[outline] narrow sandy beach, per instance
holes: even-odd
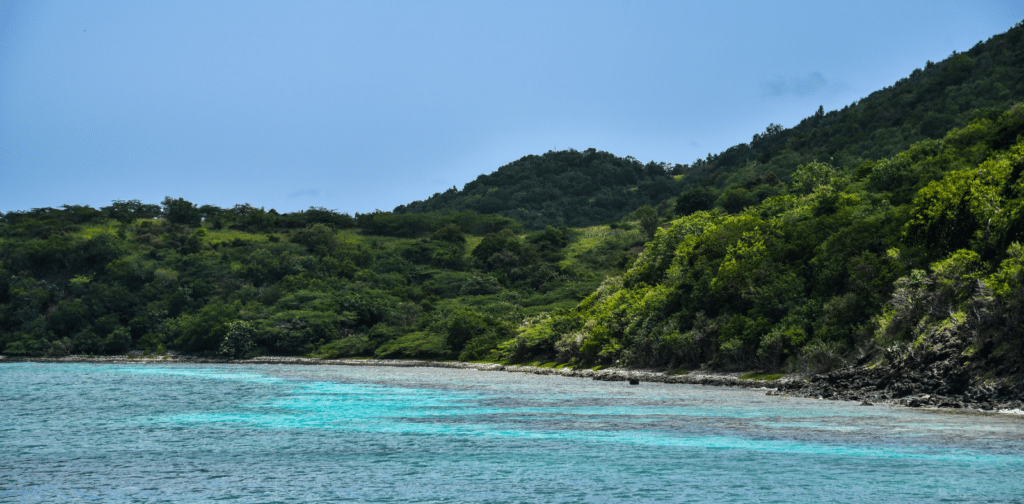
[[[0,356],[0,363],[29,362],[52,363],[114,363],[137,364],[256,364],[327,365],[407,367],[426,367],[460,369],[474,369],[482,371],[498,371],[585,378],[603,381],[623,381],[638,380],[642,382],[674,383],[773,389],[788,381],[806,379],[803,375],[788,375],[773,381],[749,379],[739,379],[746,373],[712,373],[701,371],[673,374],[666,370],[644,369],[612,368],[594,370],[586,368],[581,369],[544,367],[449,361],[401,360],[379,359],[326,359],[295,357],[260,357],[249,359],[229,359],[209,358],[174,355],[145,357],[125,355],[103,356],[72,355],[58,358],[44,358]]]

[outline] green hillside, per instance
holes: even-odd
[[[459,190],[453,188],[428,199],[397,207],[394,212],[399,214],[418,213],[443,213],[467,211],[511,217],[523,223],[527,229],[542,229],[547,226],[585,227],[618,220],[642,205],[654,205],[678,194],[683,186],[672,174],[682,172],[683,168],[651,162],[645,165],[630,157],[621,158],[606,152],[589,149],[582,152],[571,150],[526,156],[487,175],[482,175]]]
[[[504,359],[550,359],[590,365],[693,367],[707,365],[721,369],[777,369],[826,371],[848,362],[880,362],[884,355],[927,350],[939,338],[951,339],[968,355],[986,348],[969,361],[986,372],[1024,373],[1024,332],[1021,325],[1024,294],[1024,150],[1024,105],[1017,105],[992,119],[978,119],[938,140],[925,140],[890,158],[849,170],[814,161],[797,167],[785,192],[737,213],[700,211],[676,220],[660,231],[623,275],[611,277],[575,309],[557,312],[524,328],[515,340],[501,345]]]
[[[500,342],[512,337],[524,318],[575,305],[607,275],[617,273],[643,242],[643,234],[629,225],[572,230],[563,228],[520,234],[521,224],[506,218],[466,213],[443,217],[421,215],[402,217],[385,214],[348,215],[317,208],[288,215],[240,204],[229,210],[167,197],[161,206],[123,200],[101,209],[78,206],[36,209],[0,215],[0,354],[36,356],[176,351],[211,356],[296,355],[456,358],[483,358]]]
[[[841,111],[816,114],[790,130],[772,126],[752,141],[683,167],[641,162],[594,150],[553,152],[521,159],[456,190],[388,212],[350,215],[321,208],[286,214],[245,204],[226,209],[168,197],[160,205],[120,200],[98,210],[84,205],[34,209],[0,215],[0,354],[42,356],[174,351],[211,356],[295,355],[559,362],[579,366],[615,365],[693,368],[827,371],[848,364],[873,367],[927,366],[943,355],[943,374],[970,380],[1024,376],[1024,249],[1024,77],[1024,26],[1011,31],[925,69]]]
[[[942,138],[949,129],[963,127],[976,118],[991,118],[1024,98],[1024,29],[1020,24],[1006,33],[997,35],[963,53],[955,53],[940,63],[929,62],[898,82],[840,110],[826,112],[820,109],[791,129],[772,124],[746,142],[688,164],[646,163],[591,149],[581,152],[570,150],[527,156],[467,183],[462,190],[452,189],[394,209],[395,213],[461,212],[466,210],[515,218],[533,230],[548,226],[588,226],[621,219],[641,205],[661,206],[661,213],[710,209],[716,204],[732,212],[783,192],[777,182],[788,182],[797,166],[813,161],[826,162],[841,170],[850,170],[869,162],[895,155],[921,140]],[[689,190],[678,207],[662,202]],[[908,199],[912,191],[893,196]]]

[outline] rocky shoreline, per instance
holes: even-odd
[[[849,367],[799,381],[789,381],[780,385],[776,391],[769,394],[789,395],[834,400],[860,401],[867,404],[881,403],[919,408],[966,409],[1006,413],[1024,414],[1024,380],[994,380],[986,381],[972,380],[967,376],[921,372],[909,372],[886,366],[880,366],[872,369]]]
[[[790,374],[774,380],[740,378],[744,373],[709,372],[701,370],[675,374],[666,370],[613,368],[605,369],[580,369],[447,361],[356,359],[326,359],[295,357],[260,357],[249,359],[226,359],[176,355],[159,356],[122,355],[112,356],[74,355],[56,358],[28,358],[0,356],[0,364],[22,362],[55,363],[168,364],[260,364],[426,367],[510,372],[585,378],[601,381],[618,381],[719,386],[765,389],[767,395],[805,397],[815,399],[857,401],[866,406],[879,405],[1024,414],[1024,382],[1015,387],[1005,383],[962,387],[962,392],[943,394],[945,390],[954,390],[955,382],[934,377],[930,380],[917,377],[894,377],[891,368],[846,368],[823,375]]]

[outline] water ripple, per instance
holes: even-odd
[[[1023,502],[1024,482],[1012,475],[1024,473],[1024,422],[1019,416],[959,415],[762,395],[759,391],[692,386],[648,384],[638,387],[562,377],[428,368],[377,368],[326,366],[148,366],[71,364],[3,364],[0,373],[0,502],[286,502],[843,502]]]

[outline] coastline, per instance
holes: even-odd
[[[640,382],[735,387],[766,390],[766,395],[783,397],[788,396],[824,400],[860,401],[863,406],[906,407],[952,413],[1005,414],[1024,416],[1024,408],[995,408],[960,400],[937,402],[928,395],[913,396],[898,398],[876,398],[872,401],[858,396],[845,397],[841,395],[821,396],[806,386],[811,375],[789,374],[773,380],[742,378],[743,372],[712,372],[697,370],[675,374],[667,370],[620,368],[590,369],[543,367],[524,365],[450,361],[401,360],[356,358],[352,359],[327,359],[300,357],[258,357],[250,359],[209,358],[169,354],[160,356],[119,355],[103,356],[72,355],[56,358],[0,356],[0,365],[8,363],[80,363],[133,364],[230,364],[297,365],[377,366],[386,367],[425,367],[455,369],[467,369],[584,378],[601,381],[627,381],[636,380]]]
[[[146,357],[130,355],[98,356],[71,355],[57,358],[0,356],[0,364],[22,362],[49,363],[100,363],[123,364],[274,364],[307,365],[374,366],[391,367],[426,367],[456,369],[472,369],[482,371],[498,371],[583,378],[601,381],[628,381],[632,379],[644,382],[761,388],[774,390],[781,384],[805,379],[804,375],[788,375],[773,381],[757,379],[739,379],[745,373],[734,373],[694,371],[681,374],[670,374],[664,370],[619,368],[589,369],[542,367],[523,365],[450,361],[436,361],[405,359],[327,359],[300,357],[259,357],[248,359],[211,358],[175,355]]]

